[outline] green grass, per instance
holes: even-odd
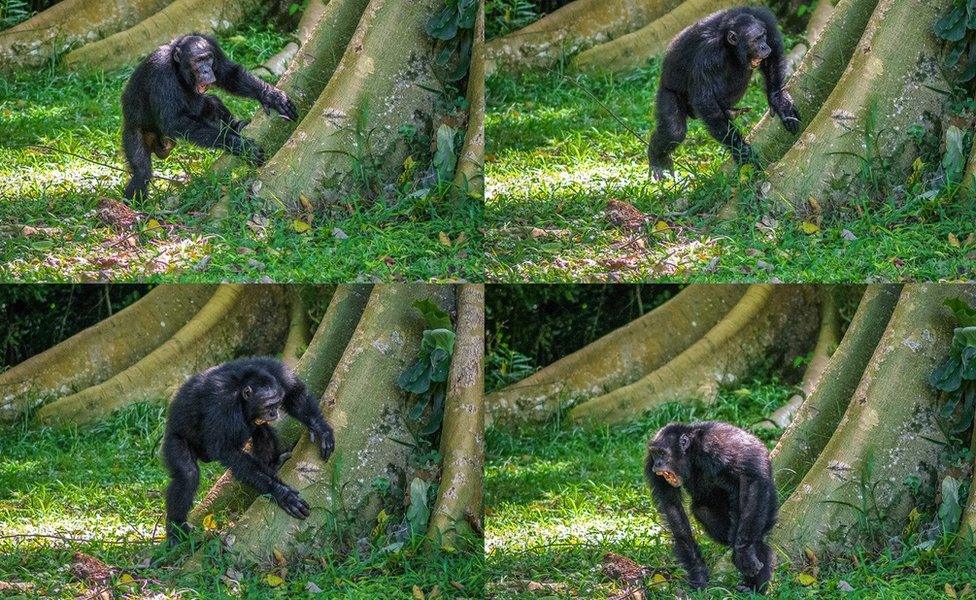
[[[710,138],[700,121],[691,121],[687,139],[676,152],[677,178],[654,182],[647,175],[646,146],[608,112],[606,107],[645,139],[653,129],[653,110],[659,67],[655,62],[647,68],[618,76],[575,76],[571,81],[560,68],[520,76],[497,74],[488,81],[486,176],[487,272],[490,281],[636,281],[640,280],[834,282],[876,280],[937,280],[975,277],[976,243],[969,237],[976,219],[976,202],[943,194],[933,198],[893,192],[885,201],[852,196],[848,206],[824,218],[817,233],[803,233],[800,219],[756,198],[761,173],[726,173],[727,150]],[[646,229],[629,233],[610,222],[604,212],[610,199],[628,202],[650,217]],[[756,76],[739,106],[752,109],[736,121],[741,131],[748,131],[767,109],[760,76]],[[732,197],[738,212],[731,220],[716,217]],[[957,248],[949,242],[950,233],[963,242]],[[904,182],[892,181],[891,190]],[[936,166],[925,164],[928,173]]]
[[[211,166],[223,153],[181,141],[167,160],[154,159],[154,173],[180,181],[153,180],[149,199],[131,206],[144,214],[142,223],[132,234],[115,232],[93,213],[102,197],[120,200],[127,176],[119,139],[121,122],[120,95],[132,68],[90,75],[67,74],[51,66],[0,79],[0,279],[10,281],[174,280],[187,281],[247,280],[300,281],[394,281],[475,279],[481,277],[481,202],[456,205],[452,202],[418,199],[398,190],[389,199],[366,203],[353,198],[341,203],[328,215],[316,215],[310,231],[298,234],[288,216],[270,216],[267,223],[253,220],[263,207],[245,193],[256,172],[247,165],[237,168],[232,186],[211,176]],[[257,65],[284,45],[286,37],[266,26],[251,26],[219,40],[230,56],[246,66]],[[246,119],[260,108],[256,102],[217,91],[233,113]],[[225,190],[231,198],[229,216],[218,223],[208,218],[208,212]],[[162,228],[146,226],[154,218]]]
[[[237,595],[221,579],[228,565],[211,566],[195,574],[180,576],[171,563],[150,568],[139,565],[154,554],[162,532],[163,496],[167,478],[156,452],[163,432],[162,408],[157,404],[139,404],[126,408],[94,427],[64,430],[38,429],[25,422],[0,427],[0,582],[31,582],[35,587],[23,597],[84,597],[95,591],[72,577],[69,566],[77,550],[119,568],[109,588],[116,596],[136,590],[119,582],[127,574],[146,585],[146,591],[185,598],[244,597],[292,597],[303,592],[310,581],[326,592],[319,597],[358,599],[377,598],[411,598],[414,584],[428,594],[436,586],[444,597],[478,597],[483,586],[484,561],[480,552],[432,553],[415,543],[397,553],[381,554],[371,547],[366,553],[343,556],[332,547],[323,547],[305,562],[289,565],[284,584],[272,588],[262,579],[265,573],[244,571]],[[202,465],[201,496],[223,469],[216,463]],[[458,591],[451,582],[461,583],[465,589]]]
[[[651,433],[671,420],[723,420],[748,428],[788,398],[793,389],[776,380],[746,382],[742,388],[722,391],[716,403],[708,408],[678,404],[665,405],[631,424],[586,431],[554,422],[511,431],[489,429],[486,474],[486,559],[490,594],[497,598],[607,598],[624,591],[601,573],[601,560],[607,551],[622,554],[666,577],[667,582],[651,587],[651,598],[675,598],[687,593],[686,575],[671,555],[671,537],[664,529],[642,477],[646,440]],[[943,597],[945,583],[960,591],[976,567],[976,555],[947,552],[944,545],[928,551],[909,550],[897,557],[888,551],[875,555],[854,548],[846,559],[821,560],[817,584],[804,587],[783,566],[776,571],[769,598],[920,598]],[[689,595],[694,598],[751,597],[733,591],[739,579],[735,573],[713,573],[724,549],[698,533],[698,538],[713,574],[710,589]],[[780,431],[754,429],[771,448]],[[529,581],[547,586],[547,592],[528,592]],[[839,581],[846,581],[856,592],[847,594],[836,589]]]

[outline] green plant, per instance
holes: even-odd
[[[450,316],[428,299],[414,302],[414,307],[421,313],[429,326],[424,330],[419,354],[416,362],[412,365],[397,378],[397,386],[415,396],[417,400],[408,413],[409,419],[418,425],[419,434],[426,437],[439,429],[442,421],[447,382],[456,336],[452,328]]]
[[[27,19],[30,14],[30,3],[26,0],[0,0],[0,31],[13,26]]]
[[[944,400],[939,414],[949,433],[957,436],[972,426],[976,404],[976,310],[960,298],[949,298],[945,302],[955,316],[959,325],[954,330],[953,337],[948,355],[932,374],[930,378],[931,385],[940,391]]]
[[[479,6],[478,0],[444,0],[444,5],[430,17],[426,25],[426,31],[428,35],[438,41],[439,50],[435,61],[443,79],[450,82],[457,81],[466,76],[470,63],[473,38],[473,30]]]
[[[946,41],[947,51],[944,57],[944,66],[949,70],[959,75],[955,78],[958,83],[968,82],[976,76],[976,0],[954,0],[951,10],[942,17],[935,24],[934,29],[935,35]]]
[[[490,38],[499,37],[523,27],[537,20],[541,16],[538,8],[532,0],[488,0],[485,6],[486,30],[486,36]]]

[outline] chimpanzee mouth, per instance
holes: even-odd
[[[758,68],[762,62],[763,58],[757,57],[752,59],[751,58],[750,65],[752,69],[754,69]]]
[[[209,86],[206,84],[198,84],[196,87],[196,91],[200,94],[204,94],[207,90]]]
[[[657,472],[656,474],[664,478],[667,482],[669,484],[674,487],[681,487],[681,480],[679,476],[675,473],[671,471],[666,471],[662,470]]]

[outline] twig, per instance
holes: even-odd
[[[41,538],[48,539],[56,539],[64,542],[83,543],[98,543],[120,545],[142,544],[143,543],[157,541],[155,538],[151,539],[131,540],[103,540],[92,538],[77,538],[66,536],[59,534],[11,534],[9,535],[0,535],[0,539],[16,539],[14,540]]]
[[[21,147],[31,148],[63,154],[77,158],[107,168],[122,172],[127,172],[126,169],[113,165],[97,161],[91,158],[58,148],[44,145],[29,144]],[[161,179],[182,185],[184,182],[178,179],[153,174],[153,178]]]
[[[609,114],[623,127],[645,146],[648,146],[648,141],[638,133],[618,116],[616,113],[603,103],[597,96],[587,89],[574,79],[563,74],[563,78],[570,82],[582,91],[588,95],[595,101]]]

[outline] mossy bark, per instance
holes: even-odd
[[[815,198],[821,207],[845,204],[860,185],[857,176],[868,163],[874,177],[891,177],[909,168],[916,154],[908,140],[908,129],[915,125],[928,125],[944,111],[945,97],[939,90],[946,87],[939,69],[940,44],[933,32],[933,22],[950,8],[950,0],[881,0],[872,15],[846,70],[831,93],[795,144],[775,163],[767,169],[771,198],[801,214],[809,212],[809,198]]]
[[[100,40],[81,47],[67,54],[65,58],[66,67],[73,70],[110,70],[138,62],[158,46],[187,33],[214,33],[229,30],[248,16],[261,9],[264,0],[175,0],[166,7],[131,27]]]
[[[370,0],[348,46],[326,87],[291,136],[259,173],[262,185],[258,193],[271,208],[283,207],[290,212],[301,208],[300,195],[327,205],[354,191],[371,193],[369,181],[392,181],[400,171],[408,150],[400,132],[402,127],[411,126],[422,134],[432,132],[432,115],[440,84],[433,73],[434,45],[423,28],[435,4],[435,0]]]
[[[499,38],[491,40],[486,45],[487,69],[489,75],[496,70],[515,71],[550,67],[566,56],[583,49],[608,41],[639,28],[664,15],[680,4],[682,0],[626,0],[618,1],[596,0],[574,0],[526,27]]]
[[[40,66],[53,57],[73,46],[92,42],[136,24],[165,7],[171,0],[63,0],[31,18],[0,33],[0,72],[8,72],[13,69]]]
[[[484,285],[462,285],[458,293],[457,340],[450,369],[441,437],[440,450],[442,465],[437,498],[430,518],[427,538],[442,547],[452,548],[458,535],[471,533],[470,519],[481,521],[483,497],[484,427]]]
[[[194,316],[214,293],[215,286],[203,285],[161,285],[152,290],[141,299],[110,317],[80,332],[51,348],[13,367],[0,375],[0,420],[14,420],[26,411],[55,396],[63,396],[99,383],[124,370],[148,354],[172,336]]]
[[[936,390],[928,384],[929,377],[950,346],[953,319],[943,300],[962,294],[973,300],[973,288],[929,284],[904,286],[890,320],[832,437],[802,480],[783,505],[771,541],[790,558],[801,558],[806,548],[821,556],[849,552],[850,547],[884,539],[901,531],[916,500],[906,481],[914,476],[934,484],[934,476],[942,467],[939,456],[944,438],[937,423],[938,401]]]
[[[336,451],[329,461],[323,464],[316,448],[304,435],[279,474],[284,481],[298,490],[312,508],[310,517],[303,521],[295,520],[266,498],[258,498],[227,533],[225,540],[228,552],[240,563],[268,563],[276,549],[287,557],[300,556],[323,544],[336,540],[353,541],[371,531],[379,512],[384,506],[401,511],[410,448],[403,443],[413,439],[405,421],[406,394],[396,386],[395,380],[417,356],[425,322],[412,303],[421,299],[430,299],[446,310],[452,308],[454,291],[450,286],[388,285],[375,287],[355,333],[349,343],[322,399],[322,408],[335,429]],[[393,482],[394,498],[383,498],[372,483],[381,477]]]
[[[774,411],[761,425],[784,428],[789,425],[801,405],[813,392],[819,384],[828,365],[832,354],[838,347],[840,339],[840,317],[835,299],[836,290],[829,286],[822,286],[818,289],[822,298],[820,309],[820,330],[817,341],[799,386],[798,392],[789,398],[787,402]]]
[[[860,381],[861,377],[887,326],[902,289],[897,285],[872,285],[865,290],[851,323],[840,344],[834,353],[820,383],[801,406],[771,454],[774,474],[778,489],[784,494],[790,494],[820,454],[832,435]]]
[[[312,36],[318,22],[325,12],[330,0],[309,0],[303,11],[302,15],[295,32],[296,41],[290,42],[280,51],[264,62],[256,71],[262,69],[276,77],[283,75],[288,66],[298,53],[299,49],[305,45]]]
[[[787,55],[786,60],[787,76],[791,75],[811,46],[819,40],[829,21],[834,8],[834,0],[816,0],[805,31],[804,40],[797,43]]]
[[[468,104],[466,133],[456,168],[454,182],[455,186],[469,197],[481,200],[484,190],[484,125],[485,103],[484,24],[484,3],[482,0],[476,20],[470,65],[467,81],[466,97]]]
[[[281,349],[288,326],[286,302],[282,289],[277,286],[222,285],[207,304],[171,338],[137,362],[103,382],[48,404],[38,411],[38,420],[44,424],[82,424],[104,417],[113,411],[133,402],[150,399],[162,399],[191,375],[205,368],[241,355],[275,353]]]
[[[638,381],[577,405],[568,413],[571,421],[584,424],[617,423],[634,419],[650,409],[667,402],[692,399],[713,400],[721,385],[730,385],[742,378],[758,365],[768,362],[771,354],[778,353],[778,360],[787,362],[809,350],[813,344],[818,322],[816,293],[811,287],[782,285],[752,285],[731,311],[702,338],[676,357]]]
[[[670,361],[705,335],[740,301],[748,286],[732,285],[695,285],[687,287],[670,300],[652,311],[527,377],[487,396],[486,404],[491,422],[528,421],[546,420],[570,403],[604,393],[632,383]]]
[[[618,72],[630,70],[645,66],[649,60],[662,55],[673,38],[684,29],[704,17],[716,11],[744,4],[747,0],[685,0],[668,12],[641,28],[606,43],[595,46],[575,56],[571,61],[572,68],[584,72]]]

